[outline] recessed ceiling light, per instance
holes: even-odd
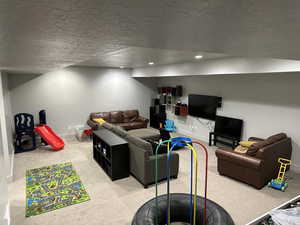
[[[151,65],[154,65],[154,62],[150,62],[147,64]]]
[[[200,59],[204,57],[201,55],[197,55],[196,54],[195,59]]]

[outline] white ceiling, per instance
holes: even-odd
[[[178,62],[177,58],[164,56],[175,50],[184,58],[192,52],[213,52],[227,55],[254,56],[293,59],[300,59],[299,37],[300,33],[300,1],[294,0],[185,0],[78,0],[0,0],[0,69],[15,71],[47,71],[88,60],[96,62],[95,57],[111,65],[115,65],[125,61],[118,59],[114,62],[111,56],[125,54],[129,52],[134,53],[134,49],[141,55],[130,62],[122,56],[129,65],[140,65],[141,59],[147,59],[151,52],[160,59],[174,58],[174,62]],[[95,64],[102,65],[102,61]],[[172,60],[165,60],[172,63]]]
[[[94,57],[86,61],[77,64],[77,65],[86,66],[111,67],[119,67],[121,66],[125,68],[136,68],[148,66],[148,62],[154,62],[154,65],[161,65],[178,63],[189,62],[193,61],[197,62],[209,59],[223,58],[228,56],[227,55],[214,53],[200,52],[196,52],[184,50],[153,49],[149,48],[133,47],[128,47],[120,50],[114,51],[104,54],[98,54]],[[195,59],[195,55],[200,55],[204,58],[200,59]]]

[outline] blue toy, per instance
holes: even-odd
[[[175,137],[171,139],[171,146],[175,145],[174,146],[175,149],[179,148],[183,148],[184,147],[188,144],[192,145],[192,139],[187,137]]]
[[[165,120],[165,125],[164,129],[167,131],[172,132],[176,132],[176,128],[174,124],[174,121],[172,120]]]
[[[290,160],[283,158],[279,158],[278,161],[281,164],[280,167],[279,171],[278,176],[276,179],[272,179],[268,184],[268,187],[273,187],[271,188],[277,189],[283,191],[288,187],[288,184],[284,179],[285,174],[287,166],[291,165],[291,160]]]

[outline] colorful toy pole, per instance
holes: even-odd
[[[196,144],[200,145],[200,149],[204,151],[206,159],[205,158],[206,163],[205,168],[206,166],[205,177],[205,186],[204,209],[204,225],[208,224],[207,223],[207,185],[208,163],[208,152],[205,146],[201,143],[197,141],[190,142],[185,142],[185,146],[187,146],[191,152],[191,185],[190,189],[191,193],[190,202],[190,223],[194,225],[196,224],[197,201],[197,191],[198,165],[197,152],[194,148],[190,143]],[[161,142],[159,145],[158,145],[155,152],[156,160],[155,168],[156,170],[155,174],[156,196],[156,225],[158,225],[158,203],[157,199],[158,195],[158,166],[157,159],[158,151],[161,145],[168,142],[168,150],[167,171],[167,205],[168,203],[167,210],[167,224],[170,224],[170,187],[170,165],[169,161],[171,157],[171,153],[176,145],[179,145],[179,143],[175,142],[172,145],[170,150],[170,143],[172,143],[172,139]],[[193,197],[193,162],[195,159],[195,172],[194,197],[194,201],[192,201]]]
[[[195,175],[197,176],[195,176],[194,201],[193,203],[194,207],[190,209],[190,217],[193,217],[193,225],[197,224],[196,223],[196,218],[197,200],[197,190],[198,166],[197,152],[196,151],[191,145],[186,143],[186,146],[191,150],[194,157],[196,170]],[[167,169],[168,173],[167,182],[167,195],[168,199],[167,224],[169,225],[170,223],[170,200],[169,196],[170,194],[169,186],[170,178],[170,172],[169,163],[170,155],[172,151],[176,144],[176,141],[172,146],[170,151],[168,151]],[[193,194],[194,193],[191,193],[191,197]]]
[[[206,219],[207,213],[207,185],[208,181],[207,183],[208,171],[208,153],[207,149],[202,143],[197,141],[194,141],[191,143],[200,145],[201,149],[205,152],[205,165],[206,163],[205,168],[205,187],[204,204],[204,225],[208,224],[207,223],[207,217]]]
[[[158,193],[158,165],[157,161],[158,151],[161,145],[165,143],[168,143],[168,153],[170,149],[169,148],[169,143],[172,141],[170,140],[166,140],[162,142],[157,145],[155,153],[156,160],[155,161],[155,191],[156,195],[155,193],[156,199],[156,225],[158,225],[158,203],[157,199]]]
[[[191,154],[190,159],[191,159],[190,162],[190,224],[192,224],[193,220],[193,195],[192,197],[193,189],[193,153],[194,152],[190,151],[190,156]]]
[[[196,220],[197,204],[197,187],[198,171],[198,164],[197,153],[193,146],[189,144],[187,144],[188,148],[191,150],[192,150],[195,160],[195,185],[194,196],[194,200],[193,217],[193,225],[196,225]]]
[[[167,225],[170,225],[170,171],[171,167],[169,162],[171,153],[176,145],[176,143],[174,143],[171,147],[171,148],[168,152],[167,169],[167,205],[168,203],[167,212]]]

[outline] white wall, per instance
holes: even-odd
[[[14,155],[13,136],[13,118],[11,106],[10,96],[8,84],[8,74],[3,72],[2,73],[2,81],[3,99],[5,115],[5,126],[7,138],[8,157],[9,157],[8,168],[8,175],[11,179],[13,175],[13,163]]]
[[[251,136],[266,137],[279,132],[286,132],[292,138],[293,144],[293,161],[294,169],[300,171],[300,137],[299,133],[300,115],[300,87],[300,74],[294,74],[284,73],[283,74],[263,75],[264,74],[238,76],[238,75],[199,76],[174,77],[162,78],[157,79],[159,86],[168,86],[183,85],[184,89],[184,96],[181,98],[183,102],[187,102],[187,95],[192,93],[196,94],[215,95],[223,97],[223,106],[218,110],[218,114],[243,119],[244,121],[244,129],[243,138],[245,139]],[[208,130],[205,125],[206,120],[201,119],[202,124],[196,118],[188,116],[184,118],[175,116],[170,112],[168,116],[176,120],[175,122],[181,132],[195,136],[207,141],[208,139]]]
[[[9,81],[12,111],[13,114],[24,112],[35,114],[35,122],[38,123],[38,112],[42,109],[46,109],[47,117],[47,122],[58,134],[63,135],[73,134],[73,126],[86,124],[90,112],[96,112],[127,109],[138,109],[143,116],[149,117],[149,107],[151,103],[151,99],[154,95],[155,88],[155,83],[148,78],[140,79],[131,78],[131,70],[111,69],[106,69],[87,67],[70,67],[70,68],[41,75],[9,74]]]
[[[9,167],[9,158],[7,142],[8,142],[7,138],[5,120],[4,104],[3,89],[2,81],[3,75],[0,70],[0,129],[0,181],[0,224],[7,224],[8,222],[6,217],[6,213],[8,208],[8,196],[7,183],[7,179]]]
[[[4,156],[2,144],[2,134],[0,137],[0,223],[1,225],[6,224],[5,217],[8,201],[7,176],[4,164]],[[0,133],[1,135],[1,130]],[[1,126],[1,122],[0,124]]]

